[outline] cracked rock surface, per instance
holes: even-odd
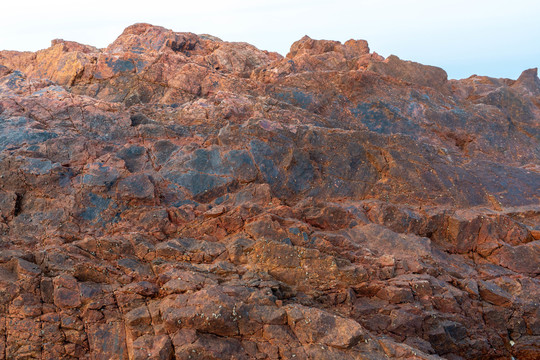
[[[305,37],[294,43],[286,57],[243,43],[229,43],[212,36],[176,32],[147,24],[130,25],[107,49],[54,39],[50,48],[34,52],[0,51],[0,359],[513,359],[539,359],[540,355],[540,82],[536,69],[527,70],[516,80],[474,76],[461,80],[448,80],[445,70],[371,52],[366,41],[352,40],[342,43]]]

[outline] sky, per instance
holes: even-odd
[[[262,49],[286,55],[292,43],[305,35],[315,39],[337,40],[343,42],[351,38],[368,40],[371,50],[385,56],[393,54],[405,59],[441,67],[446,70],[450,78],[466,78],[473,74],[516,79],[524,69],[540,66],[540,0],[443,0],[359,0],[355,1],[337,0],[297,0],[193,0],[189,1],[153,0],[93,0],[89,1],[59,0],[19,0],[2,3],[0,14],[0,49],[34,51],[49,47],[52,39],[61,38],[105,48],[129,25],[139,22],[145,22],[166,27],[175,31],[212,34],[226,41],[246,41]]]

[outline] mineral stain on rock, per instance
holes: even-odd
[[[33,53],[0,50],[0,359],[463,359],[539,359],[540,353],[540,81],[536,69],[525,70],[518,80],[474,76],[461,80],[450,80],[442,69],[371,52],[365,40],[351,40],[343,43],[305,37],[294,43],[286,57],[243,43],[224,42],[213,36],[178,32],[147,24],[131,25],[105,49],[56,39],[50,48]]]

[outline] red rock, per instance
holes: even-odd
[[[492,304],[497,305],[504,306],[508,306],[512,303],[512,298],[510,294],[509,294],[491,281],[479,281],[479,293],[482,298],[486,301]]]
[[[199,291],[195,297],[191,297],[184,295],[178,295],[174,298],[162,303],[161,308],[162,316],[168,331],[172,333],[176,329],[185,327],[189,328],[193,328],[203,332],[211,333],[222,336],[233,336],[238,334],[238,317],[237,308],[233,298],[224,293],[219,288],[210,288],[212,289]]]
[[[384,60],[386,61],[378,62],[374,62],[369,65],[367,69],[385,75],[405,81],[418,84],[419,85],[433,87],[444,92],[447,79],[447,75],[445,71],[439,68],[431,66],[427,66],[409,61],[404,61],[393,55]]]
[[[176,359],[192,359],[196,358],[205,359],[216,359],[223,358],[243,360],[249,359],[247,354],[241,343],[237,339],[220,337],[213,335],[204,334],[197,337],[195,341],[189,344],[182,346],[175,345],[175,353]]]
[[[361,325],[350,319],[343,318],[317,309],[294,305],[286,308],[289,325],[294,333],[302,343],[309,343],[322,344],[337,348],[349,348],[364,340],[366,333]]]
[[[151,325],[152,321],[151,316],[148,310],[146,305],[142,306],[134,309],[125,314],[125,317],[124,317],[126,325],[133,337],[136,338],[150,332],[152,329]]]
[[[540,269],[538,265],[540,262],[540,241],[535,241],[524,245],[512,246],[504,245],[494,251],[489,257],[492,262],[519,273],[529,274],[533,276],[540,274]]]
[[[95,324],[90,326],[88,330],[88,341],[89,343],[91,356],[95,359],[129,359],[125,339],[125,333],[122,324],[118,322],[110,322],[106,324]]]
[[[75,308],[81,306],[81,299],[79,290],[78,285],[76,281],[73,277],[65,276],[61,276],[53,279],[54,289],[53,295],[54,299],[54,304],[61,308]]]
[[[413,294],[410,288],[404,288],[392,286],[387,286],[382,289],[377,293],[377,297],[382,299],[387,300],[392,303],[398,303],[411,302],[413,299]]]
[[[171,340],[167,335],[152,336],[150,335],[143,335],[133,342],[133,359],[137,359],[170,360],[174,358],[174,352]]]
[[[0,358],[157,359],[341,359],[364,358],[535,359],[539,357],[538,244],[540,226],[538,149],[540,80],[535,69],[527,70],[516,80],[472,76],[462,80],[448,80],[445,70],[371,52],[365,40],[333,41],[303,38],[293,44],[287,58],[244,43],[225,42],[213,36],[177,32],[148,24],[134,24],[105,49],[63,40],[53,40],[50,48],[34,52],[0,51]]]

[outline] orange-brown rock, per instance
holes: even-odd
[[[178,32],[147,24],[134,24],[105,49],[58,39],[40,52],[0,51],[0,359],[441,359],[535,359],[540,357],[540,146],[540,80],[535,69],[526,70],[517,80],[473,76],[462,80],[448,80],[445,70],[371,52],[365,40],[350,40],[344,43],[305,37],[294,43],[286,57],[243,43],[226,42],[212,36]]]

